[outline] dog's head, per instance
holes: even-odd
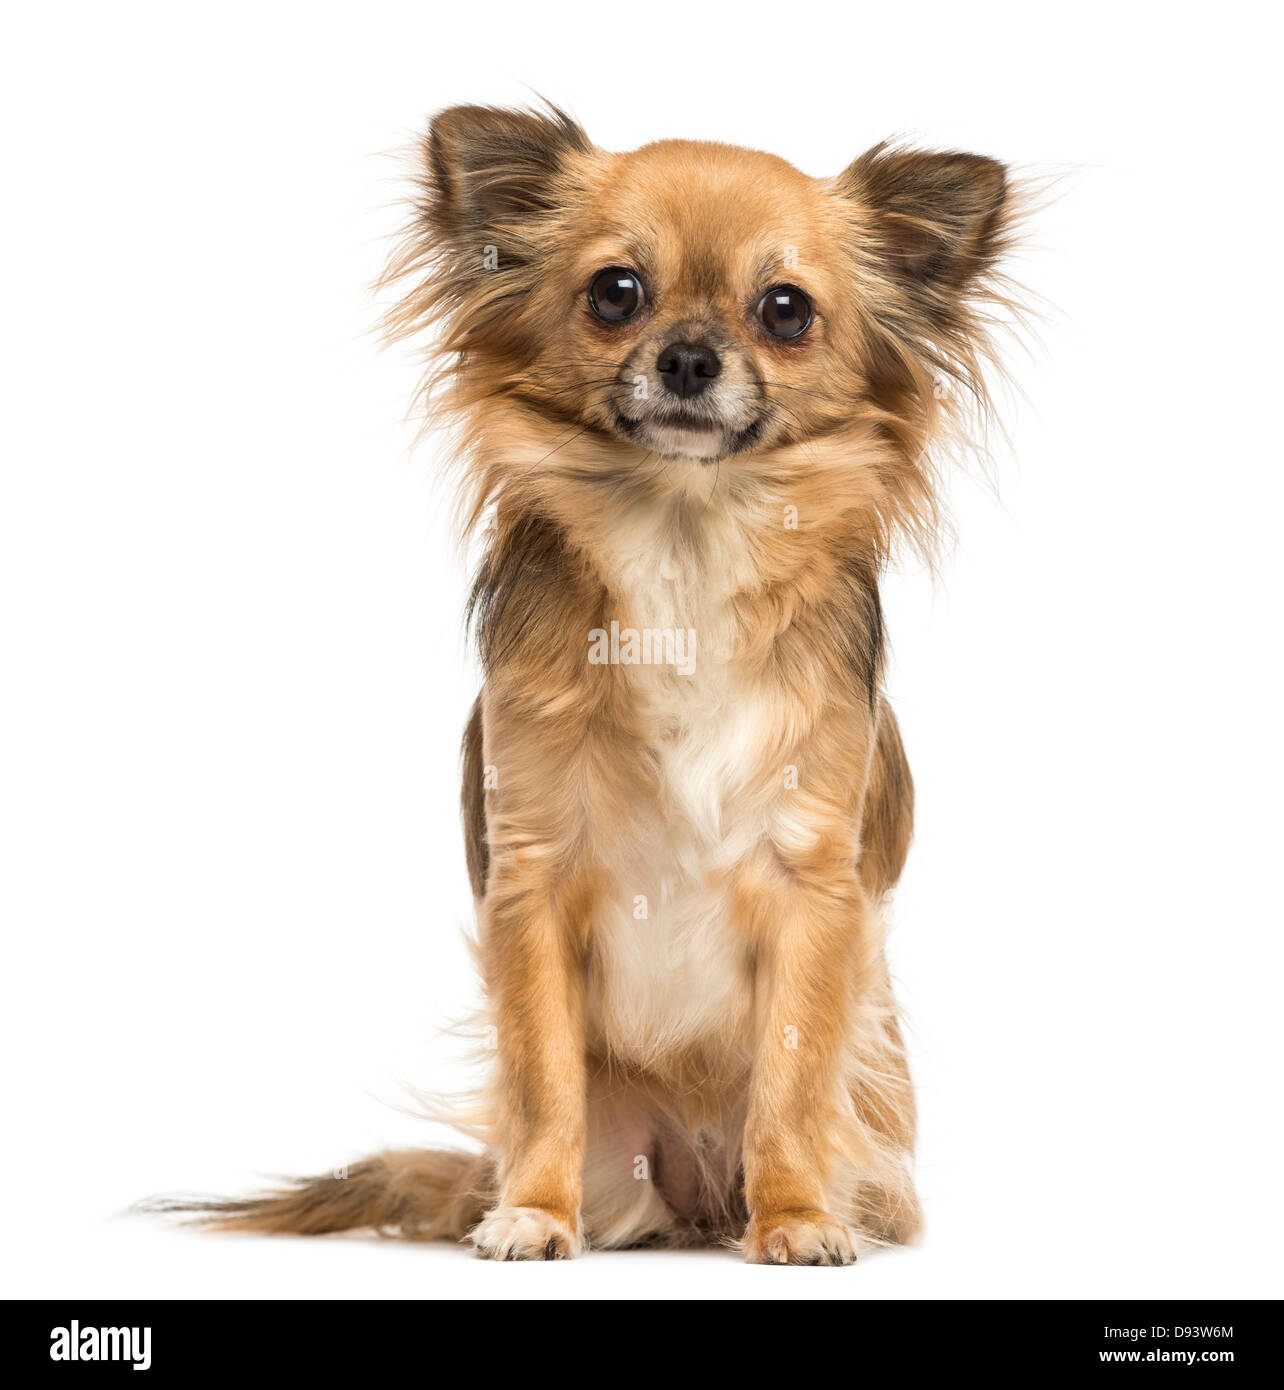
[[[988,158],[876,147],[835,178],[811,179],[774,155],[718,144],[666,140],[623,155],[603,152],[565,115],[459,106],[435,117],[422,143],[421,198],[396,274],[411,274],[412,288],[393,313],[394,330],[445,321],[445,361],[460,404],[481,410],[499,402],[593,434],[604,453],[629,445],[685,467],[715,461],[757,458],[858,428],[910,456],[928,443],[945,381],[978,393],[977,359],[988,275],[1008,236],[1008,184],[1003,166]]]

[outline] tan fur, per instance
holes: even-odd
[[[913,787],[895,719],[881,691],[883,640],[878,578],[898,538],[929,545],[938,520],[932,449],[979,403],[993,265],[1010,235],[1011,199],[1002,167],[984,158],[875,149],[834,180],[810,179],[772,155],[674,140],[620,156],[597,151],[567,117],[458,107],[436,118],[423,144],[417,211],[388,281],[406,287],[389,320],[395,336],[435,329],[439,364],[426,386],[431,410],[458,423],[465,524],[488,528],[472,607],[487,679],[465,739],[463,800],[470,875],[480,904],[479,959],[498,1044],[493,1084],[478,1106],[486,1156],[384,1155],[338,1179],[212,1209],[237,1228],[317,1232],[367,1224],[415,1236],[471,1234],[482,1255],[550,1259],[598,1246],[725,1239],[759,1262],[847,1264],[866,1241],[906,1241],[919,1219],[909,1168],[915,1109],[883,953],[882,902],[903,868],[912,829]],[[726,446],[702,461],[647,446],[668,427],[636,385],[674,333],[718,343],[723,367],[713,397]],[[590,663],[588,634],[615,621],[634,628],[695,630],[695,667]],[[639,267],[649,291],[637,322],[606,325],[586,307],[585,285],[606,266]],[[764,287],[798,285],[817,308],[805,338],[774,340],[752,313]]]

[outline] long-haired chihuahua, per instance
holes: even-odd
[[[833,178],[814,179],[766,153],[712,143],[663,141],[623,155],[600,151],[563,112],[456,107],[435,117],[420,145],[412,223],[390,266],[392,336],[426,335],[435,353],[425,392],[433,417],[455,425],[465,518],[484,549],[469,607],[486,676],[463,746],[463,814],[493,1052],[491,1080],[475,1106],[482,1151],[393,1151],[271,1194],[203,1205],[203,1217],[230,1229],[309,1234],[370,1227],[412,1238],[469,1237],[480,1255],[503,1260],[568,1258],[593,1247],[724,1241],[759,1263],[848,1265],[867,1244],[906,1241],[920,1222],[910,1168],[916,1111],[885,962],[882,908],[903,867],[911,834],[914,792],[896,721],[884,695],[880,576],[898,541],[930,544],[939,520],[935,465],[987,399],[988,329],[1007,297],[996,265],[1013,240],[1014,196],[1003,166],[988,157],[877,146]]]

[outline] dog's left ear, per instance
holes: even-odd
[[[905,152],[881,144],[860,157],[838,178],[839,191],[859,202],[872,216],[873,252],[894,274],[918,286],[939,291],[965,292],[970,282],[986,271],[1003,251],[1004,210],[1010,193],[1005,167],[994,159],[970,154]]]

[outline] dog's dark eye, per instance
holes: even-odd
[[[643,287],[637,274],[625,268],[611,267],[598,273],[590,285],[588,295],[590,304],[595,314],[605,321],[615,323],[628,319],[638,312],[645,302]]]
[[[774,336],[784,339],[791,339],[800,336],[810,325],[813,315],[811,303],[802,291],[793,286],[781,286],[769,290],[763,297],[758,306],[758,315],[765,328]]]

